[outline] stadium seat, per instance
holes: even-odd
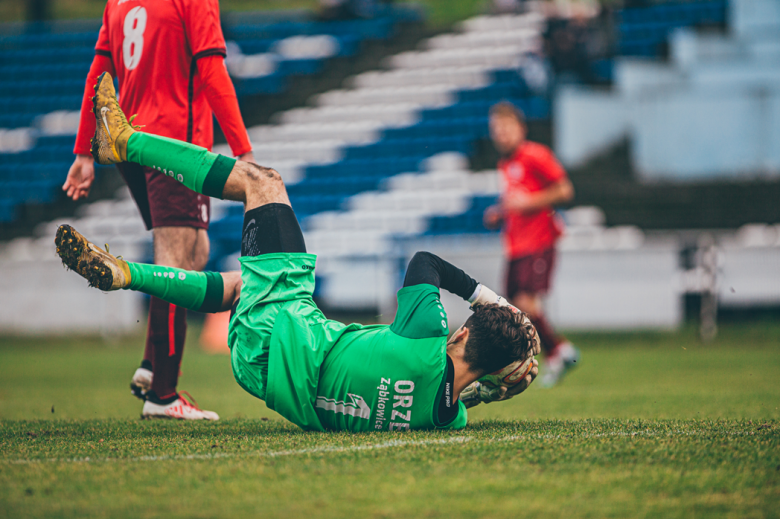
[[[85,78],[93,58],[100,20],[71,22],[44,22],[5,27],[6,34],[0,34],[0,128],[7,129],[39,127],[33,131],[37,139],[32,149],[15,153],[0,153],[0,187],[4,198],[0,210],[0,220],[8,221],[14,218],[16,205],[28,202],[47,203],[58,193],[52,187],[63,182],[72,159],[73,135],[47,136],[41,125],[41,117],[56,112],[76,112],[80,109]],[[420,10],[403,6],[381,6],[375,18],[344,21],[320,22],[293,16],[289,19],[271,20],[269,16],[225,17],[239,23],[227,23],[223,29],[227,39],[237,41],[239,52],[248,55],[271,53],[274,57],[274,71],[257,77],[235,77],[237,95],[278,94],[290,87],[289,77],[319,73],[329,55],[308,56],[307,52],[318,51],[324,38],[330,40],[337,56],[354,56],[363,40],[389,38],[399,22],[420,20]],[[336,209],[345,195],[376,187],[381,177],[359,182],[354,166],[346,169],[346,176],[334,182],[322,180],[300,190],[313,196],[302,204],[314,211]],[[307,153],[288,151],[276,145],[276,150],[267,155],[283,164],[290,161],[329,162],[335,158],[330,151],[321,152],[310,146]],[[216,224],[216,240],[220,239],[220,225]],[[332,131],[324,130],[323,135],[333,135]]]
[[[618,50],[621,55],[629,56],[652,57],[659,56],[670,33],[674,28],[702,25],[712,25],[723,24],[726,20],[727,4],[726,0],[695,0],[682,2],[669,2],[647,7],[625,8],[616,12],[618,22],[617,27]]]

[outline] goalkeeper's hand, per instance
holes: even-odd
[[[538,361],[534,358],[533,365],[524,379],[511,387],[501,386],[497,387],[489,386],[478,381],[473,382],[462,391],[459,398],[464,404],[466,408],[470,408],[482,403],[489,403],[497,401],[502,401],[510,399],[526,390],[539,374]]]
[[[532,362],[532,366],[527,375],[518,383],[508,388],[504,396],[503,400],[509,399],[525,391],[536,378],[539,372],[538,362],[535,358]]]
[[[482,403],[488,403],[503,399],[507,391],[506,386],[494,387],[489,387],[476,380],[461,392],[459,398],[464,404],[466,408],[470,408]]]

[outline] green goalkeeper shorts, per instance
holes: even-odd
[[[275,322],[280,311],[286,306],[296,301],[308,303],[313,307],[314,273],[315,255],[302,253],[279,253],[240,257],[242,285],[240,300],[230,321],[228,342],[231,352],[231,362],[235,378],[239,385],[252,395],[265,400],[267,387],[270,345]]]

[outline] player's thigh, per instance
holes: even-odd
[[[537,313],[541,304],[540,297],[537,293],[523,292],[518,292],[511,299],[512,304],[522,311],[533,315]]]
[[[191,227],[157,227],[153,229],[154,243],[154,258],[156,264],[191,270],[195,270],[194,253],[198,239],[199,230]]]
[[[225,310],[230,309],[232,310],[231,317],[234,312],[240,298],[242,285],[241,272],[239,271],[232,271],[222,273],[224,291],[222,309]]]
[[[197,238],[192,253],[192,270],[203,270],[208,262],[210,251],[210,242],[207,231],[204,229],[197,229]]]

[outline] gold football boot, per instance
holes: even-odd
[[[76,272],[87,280],[90,286],[106,291],[117,290],[128,286],[131,278],[129,267],[125,261],[114,256],[93,244],[69,225],[61,225],[56,232],[55,242],[58,255],[65,266]]]
[[[132,122],[135,116],[128,121],[117,100],[112,77],[107,71],[100,75],[94,88],[96,95],[92,98],[93,104],[93,112],[96,118],[96,129],[95,134],[91,141],[91,153],[96,162],[104,165],[120,163],[127,160],[127,141],[139,126],[133,127]]]

